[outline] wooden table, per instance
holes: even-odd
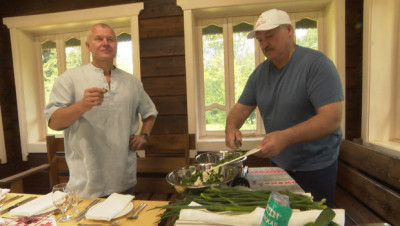
[[[127,219],[126,216],[116,219],[110,222],[89,220],[83,219],[78,222],[74,220],[63,223],[57,223],[57,225],[63,226],[78,225],[78,223],[93,224],[100,224],[107,225],[112,222],[119,221],[121,226],[127,225],[150,226],[154,226],[158,225],[159,217],[156,216],[165,210],[160,209],[150,210],[157,206],[167,205],[169,201],[163,201],[133,200],[134,207],[138,206],[141,202],[147,203],[146,207],[140,214],[138,219]],[[42,195],[24,194],[23,193],[24,197],[6,204],[0,209],[6,208],[27,198],[31,196],[35,196],[39,197]],[[81,203],[77,207],[79,210],[79,212],[91,203],[95,199],[83,199]],[[2,200],[3,201],[11,198],[15,196],[21,194],[13,193],[8,193],[6,199]],[[0,216],[0,217],[17,218],[14,216],[10,216],[8,212]],[[62,215],[59,214],[55,216],[56,220]]]

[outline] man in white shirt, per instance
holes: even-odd
[[[78,189],[80,197],[90,198],[107,196],[114,192],[123,193],[131,193],[136,182],[136,150],[144,145],[148,139],[158,112],[150,98],[144,90],[141,82],[132,75],[117,68],[113,64],[113,60],[116,55],[117,45],[116,35],[112,28],[105,24],[96,24],[89,30],[86,45],[92,55],[93,61],[89,64],[66,71],[57,79],[52,90],[49,103],[46,107],[45,111],[49,127],[54,130],[64,130],[65,154],[70,174],[68,186]],[[139,135],[135,135],[139,127],[139,115],[141,116],[143,124]]]

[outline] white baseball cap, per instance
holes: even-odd
[[[291,21],[289,15],[284,11],[276,9],[270,9],[270,10],[263,12],[258,19],[254,30],[250,31],[247,36],[248,39],[251,39],[255,37],[257,31],[263,31],[270,30],[279,26],[279,25],[286,24],[291,24]]]

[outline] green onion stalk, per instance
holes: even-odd
[[[168,225],[173,225],[179,217],[179,214],[182,209],[205,209],[216,212],[226,211],[245,212],[251,212],[258,207],[265,208],[271,193],[271,191],[259,190],[261,191],[253,191],[230,188],[212,187],[207,189],[198,195],[192,194],[184,194],[185,198],[170,204],[156,207],[153,209],[166,209],[163,213],[159,214],[160,221],[166,221]],[[311,196],[300,194],[296,194],[289,191],[279,191],[279,193],[289,196],[290,206],[293,209],[298,209],[301,211],[313,209],[324,209],[328,207],[323,203],[327,200],[323,199],[320,201],[313,201],[313,197]],[[200,204],[200,206],[188,206],[192,201]]]

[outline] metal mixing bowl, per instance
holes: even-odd
[[[209,164],[195,164],[176,169],[168,174],[166,177],[166,181],[174,187],[178,193],[197,193],[197,194],[210,187],[214,187],[222,185],[226,185],[234,179],[238,172],[236,168],[232,166],[228,165],[222,166],[218,168],[218,173],[224,176],[222,182],[206,185],[202,185],[198,186],[192,185],[183,185],[182,180],[189,177],[200,170],[203,171],[210,169],[214,164],[207,163]]]
[[[241,155],[239,151],[219,151],[215,152],[208,152],[200,154],[195,157],[195,162],[199,164],[202,163],[217,163],[217,162],[226,158],[231,155],[239,156]],[[246,156],[234,162],[229,164],[230,165],[235,167],[238,169],[238,173],[240,174],[242,170],[243,166],[243,160],[244,162],[247,158]]]

